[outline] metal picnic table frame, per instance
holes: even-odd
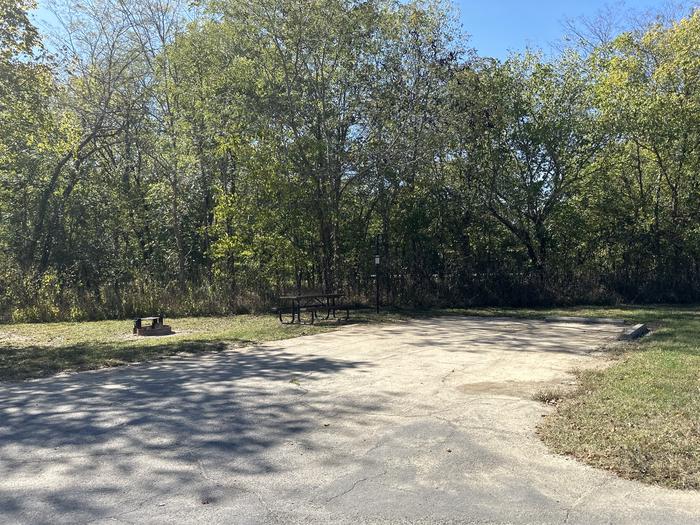
[[[286,324],[303,323],[301,314],[303,310],[311,313],[310,320],[311,325],[318,319],[328,320],[329,319],[337,319],[336,314],[337,310],[346,310],[345,320],[349,319],[349,310],[347,306],[338,304],[338,299],[342,298],[344,294],[336,293],[302,293],[298,294],[291,294],[280,296],[279,300],[290,302],[290,306],[286,308],[281,306],[278,309],[278,315],[281,323]],[[318,310],[325,310],[325,317],[319,317]],[[291,314],[291,320],[288,319]]]

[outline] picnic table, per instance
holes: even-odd
[[[309,312],[309,323],[312,324],[317,320],[340,319],[335,315],[340,309],[345,311],[345,320],[349,319],[349,307],[338,302],[344,295],[339,293],[300,293],[280,296],[280,300],[288,304],[278,307],[278,313],[280,321],[284,324],[292,324],[296,322],[302,325],[302,312]]]

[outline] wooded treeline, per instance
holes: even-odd
[[[601,25],[571,26],[570,47],[551,57],[525,51],[502,61],[475,55],[453,20],[449,5],[442,2],[373,0],[207,0],[193,6],[173,0],[91,0],[55,6],[59,28],[41,35],[26,17],[32,0],[0,0],[0,316],[8,320],[38,320],[119,317],[163,311],[170,315],[231,312],[269,307],[278,293],[298,287],[344,291],[359,301],[371,295],[375,235],[382,235],[380,277],[385,301],[404,306],[696,301],[700,299],[700,11],[689,10],[674,17],[650,17],[613,34]]]

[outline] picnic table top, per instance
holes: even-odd
[[[309,298],[338,298],[344,295],[340,293],[322,293],[311,293],[295,294],[285,295],[278,297],[281,299],[285,299],[289,300],[290,299],[295,300]]]

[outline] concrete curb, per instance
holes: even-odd
[[[629,330],[620,335],[619,338],[621,340],[625,340],[629,341],[632,340],[637,339],[649,333],[650,331],[646,324],[641,323],[634,326]]]
[[[626,321],[621,319],[609,318],[581,317],[553,316],[549,317],[545,317],[545,322],[567,322],[589,324],[606,324],[625,325]]]

